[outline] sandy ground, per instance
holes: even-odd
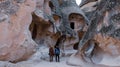
[[[39,63],[32,67],[76,67],[74,66],[70,66],[66,64],[67,57],[66,59],[65,57],[60,59],[62,60],[59,62],[54,62],[56,61],[51,62],[47,61],[43,61]]]
[[[97,63],[95,60],[96,64],[86,63],[85,63],[81,60],[79,60],[79,59],[75,57],[75,58],[71,56],[71,58],[70,60],[70,56],[67,55],[71,54],[75,55],[74,54],[72,54],[76,52],[73,50],[67,50],[65,51],[66,55],[65,57],[60,57],[60,62],[55,62],[55,58],[54,56],[54,61],[53,62],[49,62],[48,48],[44,47],[41,47],[30,59],[25,61],[19,62],[15,64],[10,64],[12,63],[1,61],[0,63],[0,67],[120,67],[120,63],[119,60],[120,62],[120,57],[115,57],[114,59],[110,56],[104,55],[106,56],[101,59],[100,57],[101,61]],[[74,66],[68,65],[70,61],[71,64],[72,62],[72,65],[77,65],[79,66]],[[96,58],[99,59],[99,57]],[[69,62],[66,62],[68,61],[69,59]]]
[[[68,59],[68,57],[62,57],[60,60],[60,62],[55,62],[55,59],[53,62],[49,62],[47,58],[47,60],[35,61],[26,61],[20,62],[16,64],[16,67],[77,67],[75,66],[71,66],[66,63],[66,62]]]
[[[40,47],[39,49],[29,60],[25,61],[24,61],[17,63],[17,67],[77,67],[75,66],[71,66],[66,63],[69,58],[69,56],[63,57],[60,56],[60,62],[56,62],[55,59],[55,58],[54,56],[54,61],[52,62],[49,61],[48,48],[47,48],[43,46],[44,47]],[[65,52],[66,54],[67,55],[71,54],[75,52],[74,50],[69,50]]]

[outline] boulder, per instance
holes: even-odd
[[[36,43],[32,40],[31,35],[29,30],[29,26],[32,20],[32,16],[31,13],[35,10],[36,4],[37,3],[33,0],[25,0],[27,1],[22,0],[19,2],[20,1],[6,0],[2,1],[4,0],[0,1],[0,8],[1,6],[0,13],[0,60],[5,61],[9,61],[14,62],[27,59],[28,58],[35,52],[35,49]]]

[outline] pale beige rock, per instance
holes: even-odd
[[[11,14],[7,13],[9,14],[7,14],[3,12],[2,15],[3,16],[5,16],[2,18],[7,18],[3,20],[0,24],[0,32],[1,30],[0,35],[0,60],[12,61],[16,61],[23,60],[28,58],[32,55],[35,50],[36,43],[32,40],[31,35],[29,30],[29,26],[32,20],[32,18],[31,14],[34,10],[36,6],[36,2],[33,0],[27,0],[23,3],[14,3],[16,4],[20,5],[19,6],[18,10],[15,13]],[[12,9],[7,10],[9,11]],[[12,2],[14,1],[9,1]],[[10,4],[9,6],[11,6]]]

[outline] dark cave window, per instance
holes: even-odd
[[[49,3],[49,7],[52,9],[54,9],[54,6],[52,2],[50,0]]]
[[[74,25],[75,25],[73,21],[72,23],[71,21],[70,26],[73,30],[75,28]]]
[[[37,25],[35,23],[33,28],[32,35],[32,39],[35,39],[37,35]]]
[[[78,50],[78,47],[79,43],[77,43],[73,45],[73,49],[76,50]]]

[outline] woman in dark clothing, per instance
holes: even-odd
[[[54,61],[53,60],[54,54],[54,48],[52,47],[50,47],[49,50],[50,62]]]

